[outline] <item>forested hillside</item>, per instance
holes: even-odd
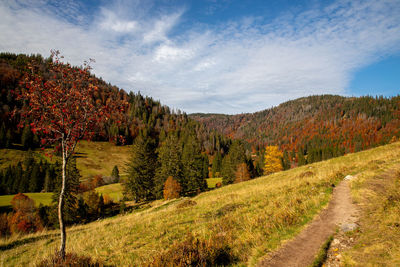
[[[164,140],[169,131],[183,131],[188,127],[194,128],[197,135],[203,145],[203,149],[210,153],[216,148],[212,146],[216,133],[209,131],[200,124],[191,122],[185,113],[173,110],[150,97],[141,95],[140,92],[136,93],[131,92],[128,94],[124,90],[110,84],[100,79],[97,79],[98,90],[95,91],[92,96],[95,101],[104,105],[110,102],[121,103],[126,105],[124,124],[117,124],[117,118],[113,118],[102,125],[96,134],[94,140],[112,141],[119,145],[122,139],[125,144],[132,144],[134,139],[138,136],[140,132],[151,132],[152,137]],[[28,148],[39,144],[40,136],[31,135],[29,129],[29,125],[20,125],[20,119],[18,115],[18,111],[25,104],[20,101],[16,100],[16,92],[22,89],[22,83],[25,74],[29,71],[28,64],[33,62],[40,66],[40,75],[49,80],[48,66],[52,58],[45,59],[40,55],[34,55],[28,56],[22,54],[18,55],[10,53],[0,53],[0,125],[1,129],[0,138],[0,147],[5,147],[10,146],[14,143],[21,143],[22,137],[22,145]],[[16,116],[9,116],[14,112]],[[221,140],[220,144],[223,146],[223,141]]]
[[[266,145],[278,145],[284,153],[283,159],[286,166],[301,165],[322,160],[352,152],[355,152],[387,143],[400,136],[400,96],[390,98],[378,97],[345,97],[333,95],[324,95],[306,97],[283,103],[276,107],[253,113],[234,115],[212,114],[191,114],[190,117],[204,124],[207,128],[217,130],[232,138],[245,140],[249,143],[253,153],[263,150]]]
[[[127,145],[132,144],[132,154],[127,172],[127,178],[124,182],[127,195],[138,201],[163,197],[164,183],[170,176],[179,182],[179,190],[181,195],[192,195],[207,189],[205,178],[214,175],[220,176],[222,167],[225,171],[225,183],[232,183],[235,179],[235,173],[239,164],[246,164],[242,167],[246,179],[261,175],[263,170],[256,173],[249,155],[245,151],[241,142],[235,142],[214,130],[210,130],[202,124],[190,119],[184,112],[173,110],[150,97],[144,96],[139,93],[128,93],[99,79],[92,75],[90,79],[96,89],[91,92],[91,97],[96,106],[108,108],[107,120],[98,123],[92,138],[95,141],[109,141],[117,145]],[[52,58],[46,59],[39,55],[17,55],[9,53],[0,53],[0,87],[1,91],[0,104],[0,148],[24,150],[43,148],[47,144],[45,132],[35,131],[30,117],[22,118],[23,110],[28,109],[31,105],[28,100],[17,97],[27,91],[32,83],[42,83],[44,87],[49,82],[63,80],[62,76],[51,70],[54,63]],[[1,183],[4,192],[17,192],[19,188],[30,188],[28,179],[20,185],[7,185],[13,183],[10,172],[4,172]],[[68,73],[83,71],[82,68],[72,66],[65,64],[59,67]],[[32,192],[47,191],[43,184]],[[10,169],[20,170],[17,161]],[[110,109],[109,106],[122,107],[117,110]],[[216,161],[212,169],[211,163],[215,157]],[[223,157],[226,165],[221,166]],[[75,86],[72,84],[64,84],[63,86]]]

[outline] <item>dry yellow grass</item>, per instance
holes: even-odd
[[[349,266],[400,266],[400,161],[397,154],[399,147],[395,147],[389,156],[392,160],[374,161],[370,161],[370,168],[359,174],[356,179],[352,182],[352,189],[353,199],[358,203],[361,210],[360,223],[360,231],[350,233],[351,237],[355,239],[355,244],[350,250],[344,253],[344,263]]]
[[[282,172],[204,193],[191,199],[198,204],[185,208],[177,208],[185,199],[174,200],[169,202],[157,201],[151,204],[151,207],[145,210],[92,223],[68,228],[67,250],[78,254],[89,255],[106,263],[121,266],[139,266],[167,248],[173,243],[184,239],[188,232],[205,239],[213,233],[228,234],[233,237],[232,250],[239,258],[238,265],[255,265],[260,258],[267,253],[278,248],[283,241],[296,235],[329,201],[332,190],[331,184],[337,183],[347,174],[362,174],[367,178],[371,169],[377,168],[371,161],[381,161],[384,170],[400,160],[400,142],[390,145]],[[58,231],[46,231],[23,237],[14,237],[0,241],[0,265],[5,266],[19,266],[35,263],[51,254],[58,248]]]

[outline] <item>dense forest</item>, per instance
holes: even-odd
[[[268,145],[277,145],[284,153],[283,159],[286,166],[302,165],[334,157],[348,153],[359,151],[387,143],[400,137],[400,96],[387,98],[383,97],[345,97],[334,95],[322,95],[320,96],[310,96],[283,103],[278,106],[260,112],[234,115],[212,114],[191,114],[190,117],[206,125],[208,129],[216,130],[234,139],[245,140],[249,145],[254,157]]]
[[[137,200],[148,200],[163,197],[164,183],[170,176],[178,182],[180,187],[180,195],[192,195],[207,189],[205,178],[213,176],[219,176],[224,177],[224,183],[232,183],[239,164],[245,164],[244,170],[250,178],[262,175],[262,168],[255,168],[250,156],[245,150],[243,142],[233,141],[216,131],[208,129],[202,124],[191,119],[183,112],[173,110],[150,97],[143,96],[139,93],[127,92],[96,78],[98,90],[94,91],[91,97],[97,104],[104,105],[111,102],[120,104],[125,107],[123,115],[111,112],[110,119],[98,126],[93,138],[94,141],[109,141],[119,145],[132,145],[132,160],[129,165],[128,178],[124,182],[127,197]],[[28,107],[29,103],[18,99],[18,92],[25,90],[27,75],[33,66],[37,69],[44,82],[61,78],[52,76],[49,70],[49,66],[52,62],[51,58],[46,59],[39,55],[17,55],[9,53],[0,53],[0,86],[1,90],[0,105],[0,148],[10,148],[26,150],[41,147],[43,137],[40,132],[32,132],[30,123],[20,117],[22,108]],[[29,188],[29,182],[10,182],[8,178],[4,178],[2,183],[3,193],[12,193],[21,192],[18,188]],[[29,168],[22,168],[22,162],[12,167],[3,176],[13,176],[10,172],[27,172]],[[40,182],[35,192],[46,191],[44,182]],[[43,174],[40,181],[44,181],[45,167],[38,166],[39,170]],[[73,71],[80,69],[65,65]]]

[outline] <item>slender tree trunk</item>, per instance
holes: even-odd
[[[64,215],[63,211],[64,201],[64,197],[66,185],[66,175],[67,159],[65,149],[66,149],[64,143],[64,136],[63,134],[62,141],[62,183],[58,206],[58,216],[60,228],[61,236],[61,243],[59,253],[60,257],[64,260],[65,258],[66,236],[66,232],[64,222]]]

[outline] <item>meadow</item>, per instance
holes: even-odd
[[[35,205],[38,207],[40,204],[45,205],[47,205],[51,204],[52,200],[52,197],[53,193],[23,193],[35,201]],[[4,195],[0,196],[0,207],[2,207],[11,206],[11,202],[12,198],[16,195]]]
[[[141,266],[150,264],[159,258],[177,253],[173,250],[186,242],[190,236],[208,244],[216,244],[215,239],[227,245],[223,248],[232,256],[232,265],[244,265],[253,266],[268,253],[279,248],[284,241],[291,238],[301,231],[310,220],[329,202],[333,186],[341,181],[348,173],[362,178],[352,181],[352,189],[356,200],[364,194],[363,187],[379,173],[389,170],[400,163],[400,142],[389,145],[312,164],[262,177],[246,182],[227,186],[201,194],[192,198],[184,198],[168,201],[157,201],[145,204],[140,210],[84,225],[68,227],[67,251],[89,256],[106,264],[122,266]],[[52,254],[57,249],[59,242],[58,231],[44,231],[39,233],[23,236],[16,236],[0,240],[0,265],[5,266],[17,266],[37,263]],[[357,263],[360,248],[347,255],[350,261]],[[400,245],[385,253],[384,257],[391,258],[398,254]],[[390,216],[397,209],[386,209]],[[358,238],[370,238],[362,232]],[[375,233],[374,238],[380,239],[385,238]],[[390,217],[393,223],[397,217]]]

